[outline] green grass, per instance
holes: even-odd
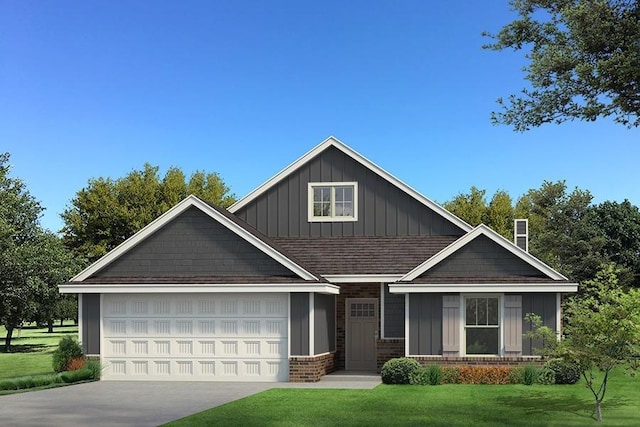
[[[72,326],[54,327],[54,333],[48,334],[46,328],[38,328],[30,326],[22,328],[19,337],[17,329],[14,333],[12,341],[12,353],[4,353],[4,347],[6,332],[4,327],[0,325],[0,379],[14,378],[18,377],[53,373],[52,362],[52,354],[62,336],[70,334],[77,336],[78,326]]]
[[[228,426],[461,426],[569,426],[598,425],[593,415],[594,402],[591,394],[581,382],[574,385],[534,386],[516,385],[461,385],[415,386],[381,385],[372,390],[286,389],[273,389],[172,422],[169,426],[223,425]],[[603,405],[603,426],[621,426],[640,425],[640,382],[625,376],[622,372],[615,372]]]

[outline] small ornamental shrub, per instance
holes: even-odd
[[[85,365],[85,369],[89,370],[91,373],[91,379],[98,380],[100,379],[102,370],[103,369],[99,361],[97,360],[87,360]]]
[[[531,385],[535,383],[536,383],[538,375],[538,369],[533,365],[526,365],[524,368],[522,376],[522,383],[526,385]]]
[[[64,372],[60,374],[60,377],[64,383],[73,383],[77,382],[91,379],[92,372],[87,369],[80,369],[82,370],[70,371]]]
[[[79,358],[83,356],[82,350],[78,342],[70,336],[65,336],[60,341],[58,347],[53,354],[53,368],[55,372],[61,372],[66,371],[71,361],[75,358]]]
[[[413,372],[410,376],[410,384],[417,385],[436,385],[441,384],[442,378],[442,368],[438,365],[428,365],[417,370]]]
[[[574,384],[580,380],[581,374],[581,370],[579,365],[575,363],[568,362],[561,359],[551,359],[545,363],[545,366],[554,371],[555,375],[555,384]]]
[[[460,377],[460,382],[464,384],[509,384],[509,368],[501,366],[463,366],[459,367]]]
[[[523,379],[524,369],[522,368],[516,367],[514,368],[510,368],[508,376],[508,384],[521,384],[523,383]]]
[[[459,384],[461,381],[460,373],[458,367],[452,366],[447,366],[442,368],[442,373],[441,384]]]
[[[76,357],[72,359],[71,359],[68,364],[66,370],[69,371],[73,371],[77,370],[82,369],[84,368],[86,364],[86,360],[82,357]]]
[[[381,379],[384,384],[409,384],[411,375],[421,368],[420,364],[416,360],[409,358],[394,358],[386,362],[383,366],[381,372]]]
[[[551,385],[555,384],[555,373],[552,369],[545,367],[539,371],[538,375],[537,382],[544,385]]]

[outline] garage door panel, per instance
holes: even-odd
[[[215,380],[222,381],[285,381],[288,377],[288,341],[287,337],[288,299],[286,295],[262,295],[254,296],[225,294],[216,297],[195,295],[191,298],[172,298],[166,295],[104,295],[103,302],[105,315],[103,319],[103,361],[107,367],[104,374],[105,379]]]

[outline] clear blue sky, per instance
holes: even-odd
[[[506,0],[474,1],[196,1],[60,1],[0,0],[0,151],[11,152],[12,175],[25,181],[31,193],[47,208],[42,224],[55,231],[63,225],[58,215],[91,177],[120,177],[148,162],[161,168],[162,173],[173,164],[188,173],[198,170],[220,173],[236,195],[241,197],[332,134],[433,200],[444,202],[475,185],[489,194],[503,188],[515,198],[546,180],[566,179],[568,186],[591,190],[596,201],[628,199],[640,205],[640,133],[606,121],[545,126],[523,134],[489,123],[496,99],[523,88],[523,54],[482,50],[482,30],[495,31],[513,18]]]

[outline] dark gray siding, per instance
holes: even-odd
[[[523,321],[522,330],[524,334],[532,329],[530,323],[523,320],[527,313],[534,313],[541,316],[544,324],[554,330],[556,329],[557,314],[556,303],[556,293],[548,293],[530,294],[526,293],[522,295],[522,309]],[[542,346],[541,340],[536,340],[528,339],[523,337],[522,342],[522,351],[523,355],[535,355],[534,349]]]
[[[100,294],[82,294],[82,319],[80,320],[82,323],[82,332],[81,343],[85,354],[94,355],[100,354],[100,343],[101,339],[100,334]]]
[[[268,191],[235,213],[236,215],[267,235],[274,237],[357,236],[451,235],[461,236],[464,232],[458,227],[334,147],[330,147],[289,175]],[[308,182],[358,182],[358,221],[352,222],[308,223]]]
[[[544,274],[485,236],[481,235],[429,270],[425,275],[429,277],[495,277],[512,275],[545,278]]]
[[[409,314],[410,318],[409,323],[410,344],[409,353],[412,355],[442,355],[442,294],[409,294]]]
[[[314,297],[314,354],[320,354],[335,350],[335,295],[315,294]]]
[[[191,207],[165,226],[97,273],[95,277],[131,276],[135,277],[154,276],[243,275],[269,275],[292,276],[291,272],[279,263],[195,207]]]
[[[384,285],[384,338],[405,338],[405,294],[390,294],[388,285]]]
[[[291,330],[290,343],[291,355],[309,355],[309,293],[290,293],[290,305],[291,321],[290,332]]]

